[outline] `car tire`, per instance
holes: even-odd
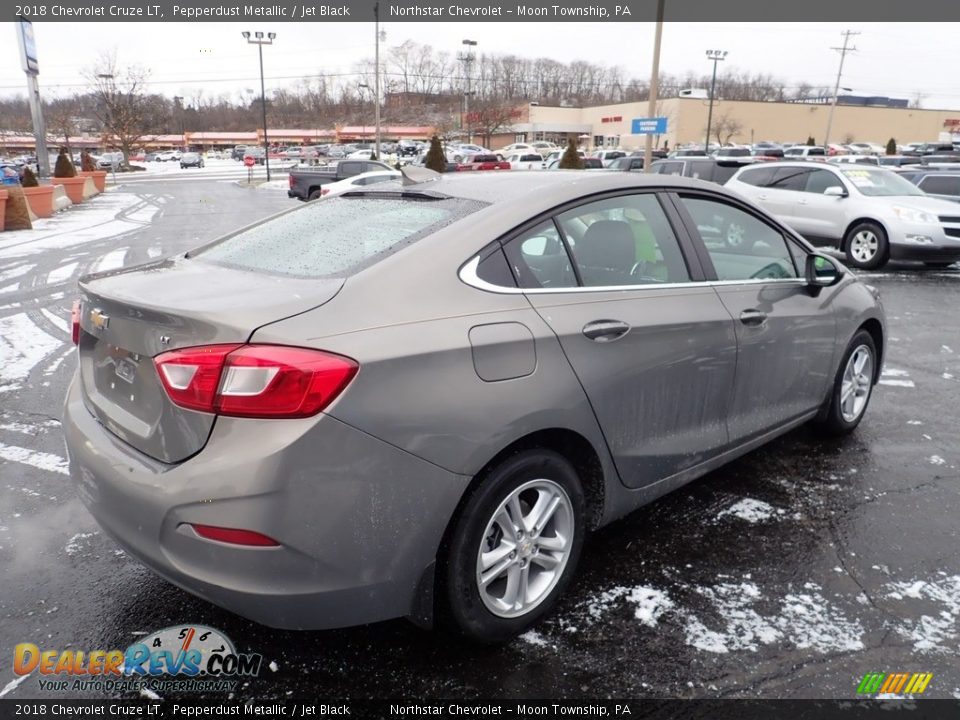
[[[866,330],[860,330],[854,336],[848,345],[839,365],[824,413],[816,419],[815,426],[823,434],[831,436],[842,436],[850,433],[858,426],[867,409],[877,375],[877,350],[872,336]]]
[[[531,449],[512,455],[489,471],[466,501],[453,526],[444,566],[446,610],[445,617],[457,632],[474,641],[491,644],[508,641],[524,631],[550,612],[571,581],[582,550],[586,529],[584,492],[576,471],[566,459],[552,450]],[[546,509],[551,512],[543,521]]]
[[[308,200],[316,200],[322,198],[322,193],[321,189],[316,189],[309,193]]]
[[[864,221],[858,223],[848,231],[844,241],[844,252],[848,263],[855,268],[869,270],[877,269],[885,265],[889,258],[889,246],[886,233],[880,225],[871,221]]]

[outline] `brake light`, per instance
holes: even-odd
[[[76,299],[73,303],[71,311],[71,331],[72,341],[76,346],[79,342],[80,332],[80,321],[82,304],[80,299]]]
[[[288,186],[291,190],[294,186],[294,179],[292,173],[291,173],[289,174],[288,175]]]
[[[270,537],[254,531],[242,529],[227,528],[196,524],[189,524],[200,537],[221,542],[238,545],[258,547],[277,547],[281,544]]]
[[[321,196],[327,195],[330,191],[330,189],[328,188],[321,188],[320,190]]]
[[[344,389],[357,373],[359,365],[350,358],[316,350],[284,346],[231,344],[195,347],[167,352],[153,358],[159,377],[170,399],[178,406],[197,411],[240,417],[267,418],[300,418],[315,415],[329,405]]]

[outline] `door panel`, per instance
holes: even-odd
[[[794,220],[791,224],[793,229],[805,237],[825,239],[836,242],[841,239],[846,226],[845,217],[845,206],[848,202],[847,198],[822,194],[829,187],[838,187],[845,190],[843,183],[832,171],[824,169],[816,169],[807,174],[805,191],[798,194],[797,207]]]
[[[740,444],[765,433],[819,406],[824,399],[832,376],[835,335],[835,318],[823,298],[812,294],[799,274],[790,245],[780,230],[753,213],[719,200],[695,196],[681,196],[680,204],[687,212],[703,243],[714,274],[719,280],[714,286],[719,297],[734,320],[738,345],[737,369],[728,421],[731,443]],[[710,237],[703,229],[717,223],[717,219],[744,228],[744,240],[738,247],[731,247]]]
[[[727,445],[726,418],[736,362],[736,340],[732,319],[711,287],[699,286],[680,289],[651,288],[611,292],[527,295],[531,303],[557,335],[565,353],[588,396],[625,485],[641,488],[711,458]],[[610,339],[587,337],[598,321],[610,321]],[[621,335],[614,322],[630,325],[629,331]]]

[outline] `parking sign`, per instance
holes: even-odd
[[[631,134],[664,134],[667,129],[667,117],[655,117],[653,118],[638,118],[632,120],[631,129]]]

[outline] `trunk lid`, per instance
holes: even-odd
[[[234,269],[181,257],[124,270],[87,276],[80,281],[82,307],[80,316],[79,363],[84,401],[93,415],[117,437],[149,456],[168,464],[185,460],[203,448],[215,421],[215,416],[178,407],[170,401],[159,379],[152,358],[168,350],[201,345],[245,342],[258,327],[310,310],[329,301],[341,289],[344,279],[302,279]]]

